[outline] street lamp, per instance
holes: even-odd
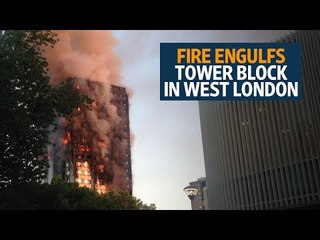
[[[185,187],[184,190],[187,195],[191,201],[193,201],[198,192],[198,188],[188,185],[190,186]]]

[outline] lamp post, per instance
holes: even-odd
[[[189,182],[189,185],[183,189],[184,191],[191,201],[191,206],[192,210],[203,210],[207,209],[206,185],[206,178],[204,177],[202,177],[197,180],[198,181]]]
[[[198,188],[197,188],[193,186],[190,185],[186,187],[185,186],[184,190],[187,195],[191,201],[191,204],[192,202],[196,196],[198,192]]]

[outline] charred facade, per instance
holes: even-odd
[[[129,106],[128,95],[126,89],[122,87],[111,85],[111,104],[117,108],[117,114],[120,118],[118,123],[113,126],[111,138],[111,158],[122,166],[125,171],[124,178],[119,188],[128,190],[132,195],[132,180],[131,157],[131,145],[130,138],[129,115]]]
[[[130,144],[129,109],[128,96],[126,88],[87,80],[75,79],[71,79],[70,82],[76,91],[93,99],[92,107],[84,105],[74,110],[72,118],[59,123],[59,127],[56,138],[56,143],[53,149],[52,176],[61,176],[67,182],[78,182],[79,186],[93,189],[100,193],[104,193],[111,189],[129,191],[132,195],[131,149]],[[63,132],[63,136],[61,139],[61,132]]]

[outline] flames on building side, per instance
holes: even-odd
[[[64,180],[68,182],[77,182],[80,187],[85,187],[93,189],[99,193],[106,193],[109,189],[129,191],[132,195],[132,183],[131,160],[129,119],[129,107],[128,96],[126,88],[113,85],[108,86],[104,83],[76,78],[72,78],[67,80],[73,86],[74,90],[93,99],[93,101],[90,107],[83,105],[75,109],[70,119],[61,118],[57,119],[57,123],[58,127],[51,137],[53,144],[50,150],[52,158],[48,178],[49,183],[53,176],[59,176]],[[100,97],[108,90],[111,92],[103,97]]]

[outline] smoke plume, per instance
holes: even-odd
[[[121,81],[120,72],[121,64],[120,60],[114,51],[114,47],[118,44],[111,31],[82,31],[56,31],[59,41],[55,44],[54,48],[50,48],[46,49],[45,56],[47,58],[49,65],[49,73],[52,85],[56,85],[61,82],[73,77],[82,78],[109,84],[121,85]]]
[[[50,82],[54,87],[63,82],[69,81],[77,91],[93,99],[92,110],[86,109],[77,109],[70,123],[66,123],[63,127],[68,129],[68,124],[72,126],[72,131],[79,137],[86,140],[86,144],[92,145],[92,150],[98,160],[104,161],[108,172],[110,172],[111,180],[118,186],[120,180],[115,178],[123,175],[123,163],[114,162],[110,157],[110,144],[112,140],[112,126],[119,124],[120,120],[115,106],[110,103],[111,99],[111,84],[114,85],[122,86],[120,71],[121,65],[120,60],[114,51],[114,47],[118,44],[111,31],[56,31],[59,41],[55,44],[54,48],[46,48],[44,53],[49,65],[49,70]],[[60,130],[55,132],[55,146],[61,146],[61,141],[66,133]],[[58,157],[61,158],[61,151],[59,151]],[[66,121],[60,120],[60,124]],[[100,83],[97,86],[96,82]],[[57,150],[52,151],[57,153]]]

